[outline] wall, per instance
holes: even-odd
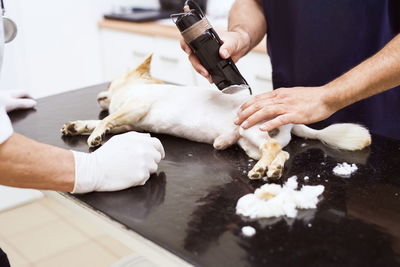
[[[13,42],[6,45],[3,65],[0,77],[0,89],[13,90],[26,90],[36,97],[40,97],[103,82],[104,78],[101,63],[99,33],[97,24],[105,11],[117,10],[122,5],[155,8],[159,6],[158,0],[77,0],[62,1],[58,0],[5,0],[6,14],[18,24],[18,36]],[[226,24],[226,15],[233,0],[209,0],[209,12],[217,21],[219,16]]]
[[[137,1],[87,0],[82,1],[76,0],[63,1],[45,0],[5,0],[6,14],[18,24],[18,36],[13,42],[6,45],[2,72],[0,78],[0,89],[15,90],[27,90],[37,97],[53,94],[102,82],[102,75],[100,63],[99,34],[97,24],[105,11],[114,9],[121,4],[128,4],[152,7],[158,6],[158,0]]]

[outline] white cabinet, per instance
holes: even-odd
[[[273,90],[272,89],[272,70],[270,60],[268,55],[260,53],[252,52],[240,59],[237,65],[238,68],[249,84],[252,89],[254,95]]]
[[[125,32],[106,29],[100,29],[101,39],[103,70],[103,75],[106,80],[111,80],[127,71],[127,70],[135,67],[143,61],[149,54],[153,53],[153,57],[151,71],[153,77],[169,82],[187,85],[194,85],[194,78],[191,66],[185,54],[181,49],[179,44],[179,40],[168,38],[151,36],[139,34],[134,34]]]
[[[179,40],[175,39],[159,37],[155,37],[155,43],[154,56],[152,68],[152,74],[153,76],[162,80],[168,82],[186,85],[193,85],[195,84],[193,72],[191,65],[189,61],[185,52],[184,53],[180,47]]]
[[[103,74],[105,80],[111,80],[127,71],[127,69],[136,67],[140,63],[151,53],[154,53],[151,71],[153,77],[169,82],[185,85],[214,86],[209,84],[207,80],[196,72],[192,67],[186,55],[180,48],[179,40],[170,38],[131,33],[103,28],[100,30],[103,64]],[[255,95],[272,89],[271,67],[269,57],[261,53],[251,52],[240,60],[237,65],[240,71],[252,88]]]

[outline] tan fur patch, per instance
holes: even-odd
[[[264,192],[258,197],[261,199],[266,201],[276,196],[268,192]]]

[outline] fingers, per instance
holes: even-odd
[[[180,40],[180,44],[183,51],[185,51],[189,56],[192,52],[192,51],[185,41],[184,40],[182,37]]]
[[[275,91],[271,91],[271,92],[264,93],[256,96],[251,99],[242,105],[240,108],[241,111],[246,109],[250,106],[257,102],[268,99],[272,99],[276,97],[277,95]]]
[[[157,163],[161,161],[160,160],[164,158],[165,156],[165,152],[163,147],[159,139],[155,138],[152,138],[151,140],[153,144],[153,146],[158,150],[156,151],[160,152],[161,158],[157,160]]]
[[[181,48],[187,53],[189,57],[189,61],[190,61],[193,67],[198,73],[206,78],[212,84],[213,82],[211,77],[209,73],[204,67],[193,53],[193,52],[184,40],[185,39],[181,39],[180,42]]]
[[[151,137],[150,133],[146,133],[140,132],[131,131],[131,133],[133,133],[138,136],[145,137]]]
[[[16,98],[28,98],[33,99],[32,95],[26,91],[11,91],[10,94],[11,97]]]
[[[256,112],[264,108],[274,108],[275,105],[276,107],[275,101],[272,100],[275,95],[275,94],[266,93],[264,94],[255,96],[240,107],[238,114],[238,116],[234,123],[237,125],[241,124],[250,116]]]
[[[130,132],[119,135],[113,136],[110,140],[114,138],[120,138],[125,136],[129,138],[142,138],[147,141],[149,141],[151,142],[146,144],[151,144],[159,153],[159,157],[154,157],[158,164],[158,162],[165,157],[165,152],[163,146],[160,141],[160,140],[154,137],[150,137],[152,136],[148,133],[141,133],[133,131],[130,131]],[[127,142],[129,142],[128,139]]]
[[[207,78],[209,75],[208,71],[207,71],[194,54],[190,54],[189,57],[189,59],[192,65],[197,72],[203,76]]]
[[[263,108],[260,105],[254,104],[252,105],[246,109],[242,111],[239,111],[237,119],[235,120],[235,124],[238,125],[242,124],[246,119],[254,113],[258,111]]]
[[[149,164],[148,169],[150,174],[156,173],[158,169],[158,165],[154,160],[153,162]]]
[[[260,128],[260,130],[265,131],[271,131],[279,127],[287,124],[291,122],[291,115],[289,114],[283,114],[285,115],[281,115],[263,124]]]
[[[193,53],[189,46],[187,44],[182,38],[180,41],[181,48],[187,53],[189,57],[189,61],[190,61],[193,67],[198,73],[206,78],[207,78],[210,83],[213,83],[211,76],[210,77],[209,73],[204,67]]]
[[[118,135],[113,136],[112,138],[119,136],[122,137],[135,138],[139,137],[144,138],[152,137],[151,136],[149,133],[145,133],[133,131],[131,131]]]
[[[252,114],[243,122],[241,126],[243,129],[247,129],[253,126],[259,122],[264,120],[268,120],[277,116],[280,115],[279,109],[275,107],[273,108],[264,108]]]
[[[210,80],[208,77],[209,77],[209,73],[208,72],[193,53],[192,52],[192,51],[185,41],[183,40],[185,39],[181,39],[180,42],[181,48],[188,54],[189,58],[189,60],[196,71],[203,76],[209,79]]]

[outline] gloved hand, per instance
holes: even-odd
[[[24,91],[1,91],[0,89],[0,105],[4,105],[6,112],[9,112],[18,109],[26,109],[33,108],[37,103],[30,95],[30,94]]]
[[[157,138],[153,138],[148,134],[133,132],[129,132],[121,135],[114,136],[101,147],[92,153],[86,153],[73,151],[75,162],[75,184],[72,193],[85,193],[93,191],[116,191],[139,185],[144,185],[152,173],[156,172],[158,168],[158,164],[165,154],[162,144]]]

